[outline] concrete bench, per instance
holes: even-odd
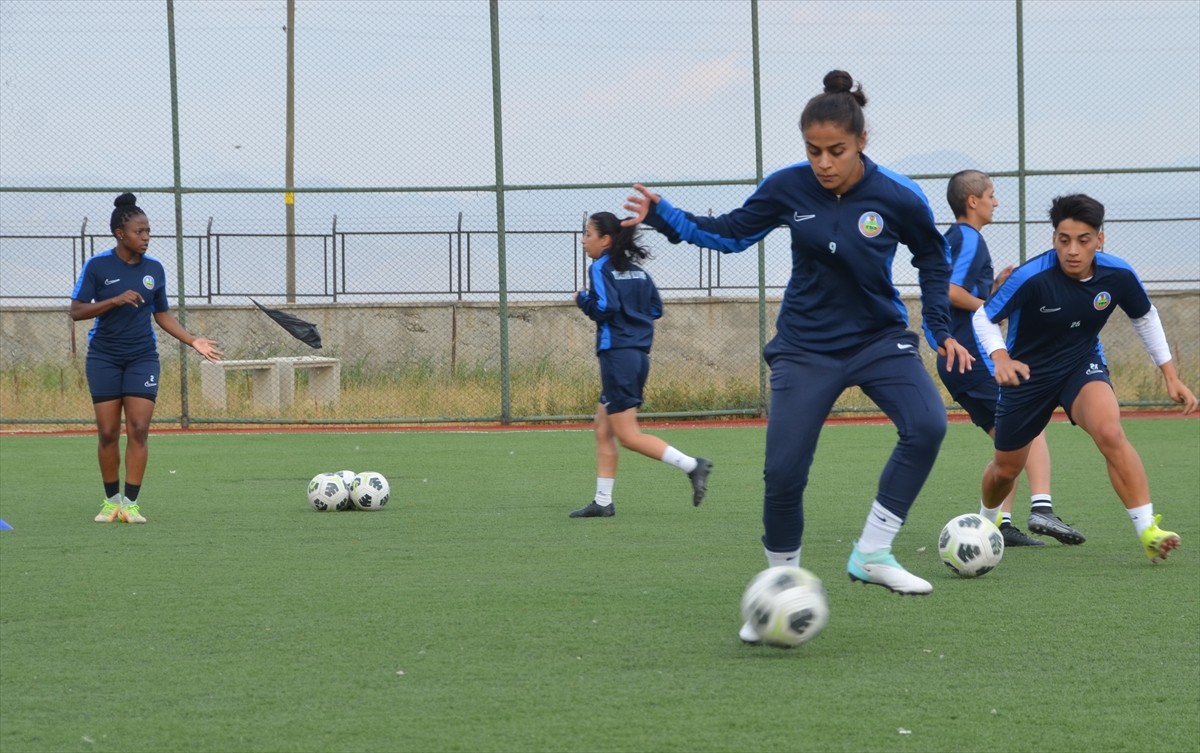
[[[308,356],[244,360],[223,360],[215,363],[206,361],[200,361],[201,396],[207,404],[227,407],[226,374],[229,370],[242,370],[251,372],[253,403],[260,407],[278,410],[293,405],[295,394],[295,373],[297,369],[309,371],[309,397],[320,402],[336,404],[340,396],[340,361],[335,358]]]
[[[294,402],[295,386],[294,374],[296,370],[305,370],[309,373],[308,397],[315,401],[334,405],[338,403],[340,395],[340,360],[335,358],[312,356],[284,357],[268,359],[278,364],[280,389],[279,402],[281,407],[289,406]]]

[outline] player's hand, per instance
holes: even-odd
[[[1197,410],[1198,402],[1197,397],[1193,394],[1191,390],[1178,379],[1168,381],[1167,385],[1168,393],[1172,400],[1183,405],[1183,414],[1187,415]]]
[[[138,309],[144,303],[144,299],[142,295],[132,289],[125,291],[111,299],[115,307],[116,306],[131,305]]]
[[[938,353],[946,358],[946,365],[947,371],[953,371],[956,363],[958,364],[958,370],[960,374],[972,369],[974,358],[965,347],[960,344],[953,338],[947,338],[938,349]]]
[[[218,347],[216,342],[207,338],[195,338],[191,345],[191,347],[207,360],[211,362],[215,362],[220,361],[224,354]]]
[[[1009,265],[998,273],[994,281],[991,291],[992,295],[1004,284],[1011,275],[1015,268],[1013,265]]]
[[[997,383],[1002,386],[1018,386],[1021,382],[1029,379],[1031,374],[1028,364],[1009,358],[1005,350],[998,350],[992,354],[994,369],[994,375]]]
[[[639,183],[635,183],[632,188],[639,193],[628,196],[624,208],[635,213],[634,217],[627,218],[620,223],[624,227],[633,227],[643,222],[648,215],[653,204],[657,204],[660,200],[660,196]]]

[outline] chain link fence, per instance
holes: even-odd
[[[114,244],[105,222],[118,192],[133,190],[150,219],[175,313],[192,332],[218,339],[234,366],[212,371],[159,331],[164,384],[155,420],[178,423],[368,423],[561,420],[591,417],[599,390],[592,325],[571,302],[587,271],[579,235],[589,212],[620,211],[631,182],[642,181],[692,212],[720,214],[740,204],[764,175],[804,158],[798,114],[830,68],[846,69],[867,93],[868,155],[919,183],[943,226],[954,220],[944,198],[947,177],[968,167],[992,173],[1000,206],[985,234],[998,268],[1050,248],[1049,202],[1056,194],[1085,191],[1107,204],[1106,248],[1138,268],[1160,310],[1180,373],[1193,390],[1200,387],[1200,9],[1196,2],[982,1],[953,7],[935,1],[839,2],[704,0],[439,2],[323,0],[94,0],[74,4],[5,0],[0,5],[0,425],[93,423],[83,365],[89,322],[71,323],[64,310],[83,261]],[[761,357],[791,265],[786,231],[745,252],[724,256],[644,235],[655,256],[647,265],[666,298],[643,416],[757,416],[766,409]],[[1124,317],[1114,317],[1103,338],[1124,405],[1166,405],[1162,381]],[[259,312],[252,300],[317,323],[325,345],[312,351]],[[901,248],[893,274],[919,328],[916,276]],[[873,410],[871,403],[851,389],[836,410]]]

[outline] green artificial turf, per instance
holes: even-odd
[[[693,509],[687,479],[680,471],[623,450],[614,496],[619,513],[611,519],[567,519],[594,491],[594,442],[587,431],[217,434],[152,434],[150,463],[140,500],[148,525],[94,524],[101,496],[93,437],[0,437],[0,516],[15,529],[0,533],[0,751],[874,751],[1195,751],[1200,737],[1200,507],[1200,421],[1159,419],[1124,422],[1149,472],[1156,511],[1184,543],[1163,565],[1150,565],[1107,479],[1103,460],[1083,431],[1058,422],[1049,427],[1056,509],[1089,537],[1083,546],[1009,550],[997,570],[977,580],[960,580],[938,561],[935,538],[948,518],[977,510],[980,472],[990,455],[988,439],[971,425],[952,424],[937,465],[894,548],[899,560],[936,587],[927,598],[902,597],[847,581],[844,562],[861,527],[896,430],[889,425],[831,425],[824,431],[807,496],[803,565],[825,580],[831,611],[830,623],[815,641],[792,651],[741,645],[736,636],[741,589],[765,563],[760,546],[763,428],[648,428],[684,451],[714,459],[709,498]],[[392,502],[381,512],[317,513],[307,506],[304,487],[314,473],[344,469],[381,471],[391,481]],[[1015,519],[1023,528],[1028,506],[1023,490]]]

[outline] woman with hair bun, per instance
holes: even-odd
[[[891,545],[932,468],[947,427],[945,405],[921,359],[918,334],[910,331],[905,307],[892,281],[892,262],[899,243],[908,247],[919,274],[923,320],[951,369],[971,369],[969,352],[951,336],[946,246],[926,197],[914,182],[875,163],[863,153],[867,140],[863,109],[868,100],[849,74],[836,69],[824,77],[824,91],[808,101],[799,120],[808,159],[770,174],[740,208],[715,218],[684,212],[639,183],[624,207],[636,214],[626,224],[644,222],[675,243],[684,242],[728,253],[743,251],[783,224],[791,233],[792,269],[777,319],[777,333],[763,351],[772,373],[764,468],[763,543],[768,565],[799,565],[804,520],[803,498],[821,427],[844,389],[857,385],[897,427],[899,439],[881,475],[861,536],[854,544],[846,567],[851,580],[880,586],[899,594],[929,594],[933,585],[903,568],[891,553]],[[760,642],[753,625],[745,623],[739,635],[747,644]]]
[[[166,332],[195,350],[210,362],[220,360],[222,354],[214,341],[189,334],[169,311],[164,265],[146,254],[150,239],[150,223],[131,192],[117,196],[109,224],[117,246],[87,259],[72,293],[70,313],[73,320],[96,319],[88,335],[86,374],[94,407],[99,439],[98,456],[105,497],[95,522],[146,523],[137,502],[148,458],[147,442],[150,424],[159,387],[160,365],[151,319]],[[125,483],[123,496],[120,489],[120,431],[123,411],[126,428]]]

